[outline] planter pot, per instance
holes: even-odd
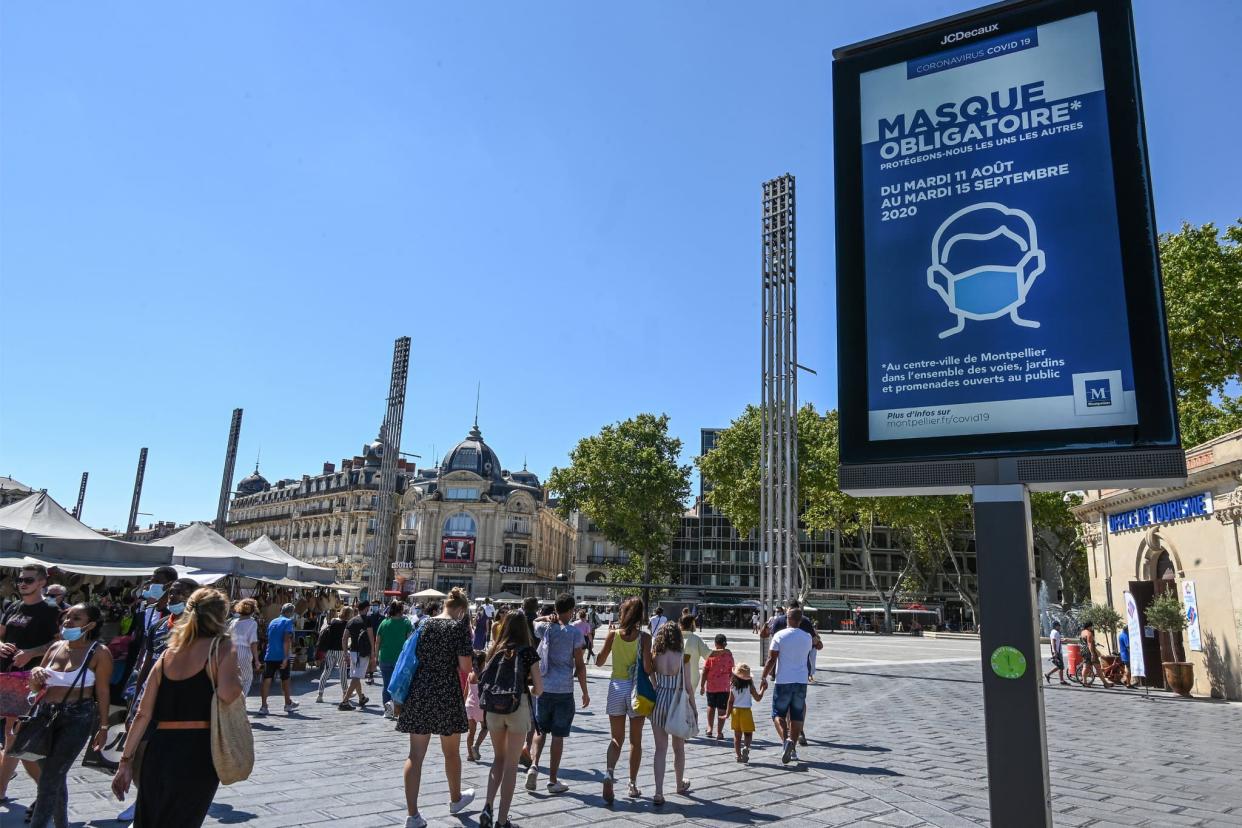
[[[1163,668],[1166,685],[1172,690],[1183,697],[1189,697],[1194,681],[1193,664],[1189,662],[1163,662]]]

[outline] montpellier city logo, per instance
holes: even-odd
[[[1018,313],[1033,282],[1045,269],[1044,252],[1039,249],[1036,224],[1027,212],[995,202],[981,202],[959,209],[942,222],[931,240],[931,265],[927,270],[927,285],[941,296],[949,311],[958,318],[955,326],[939,333],[942,340],[964,330],[966,320],[989,320],[1008,315],[1014,325],[1038,329],[1040,322],[1021,318]]]
[[[1111,384],[1107,378],[1085,380],[1086,406],[1091,407],[1112,406]]]

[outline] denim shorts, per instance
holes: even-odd
[[[535,700],[535,726],[541,734],[568,738],[575,714],[574,693],[549,693],[545,692]]]
[[[805,720],[806,712],[806,702],[807,684],[777,684],[773,695],[772,718],[788,718],[792,721],[801,722]]]

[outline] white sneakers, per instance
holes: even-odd
[[[556,782],[551,782],[547,784],[546,789],[549,794],[561,794],[569,791],[569,786],[559,780]]]
[[[472,802],[475,796],[473,788],[462,791],[460,799],[455,802],[450,802],[449,809],[451,815],[455,815],[466,809]]]
[[[537,787],[538,771],[533,765],[526,775],[525,788],[529,791],[535,791]]]
[[[393,701],[384,702],[385,718],[388,719],[396,719]]]
[[[408,816],[405,823],[405,828],[425,828],[428,824],[425,818],[417,814],[412,816]]]
[[[286,713],[291,713],[299,707],[299,702],[295,701],[291,701],[283,706]]]

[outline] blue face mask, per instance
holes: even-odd
[[[176,604],[169,604],[167,607],[168,611],[173,615],[181,615],[185,609],[185,602],[180,602]]]
[[[158,600],[163,596],[164,590],[164,585],[152,582],[143,593],[143,597],[152,600]]]
[[[79,627],[64,627],[61,631],[61,636],[64,641],[71,642],[80,639],[84,634],[84,630]]]

